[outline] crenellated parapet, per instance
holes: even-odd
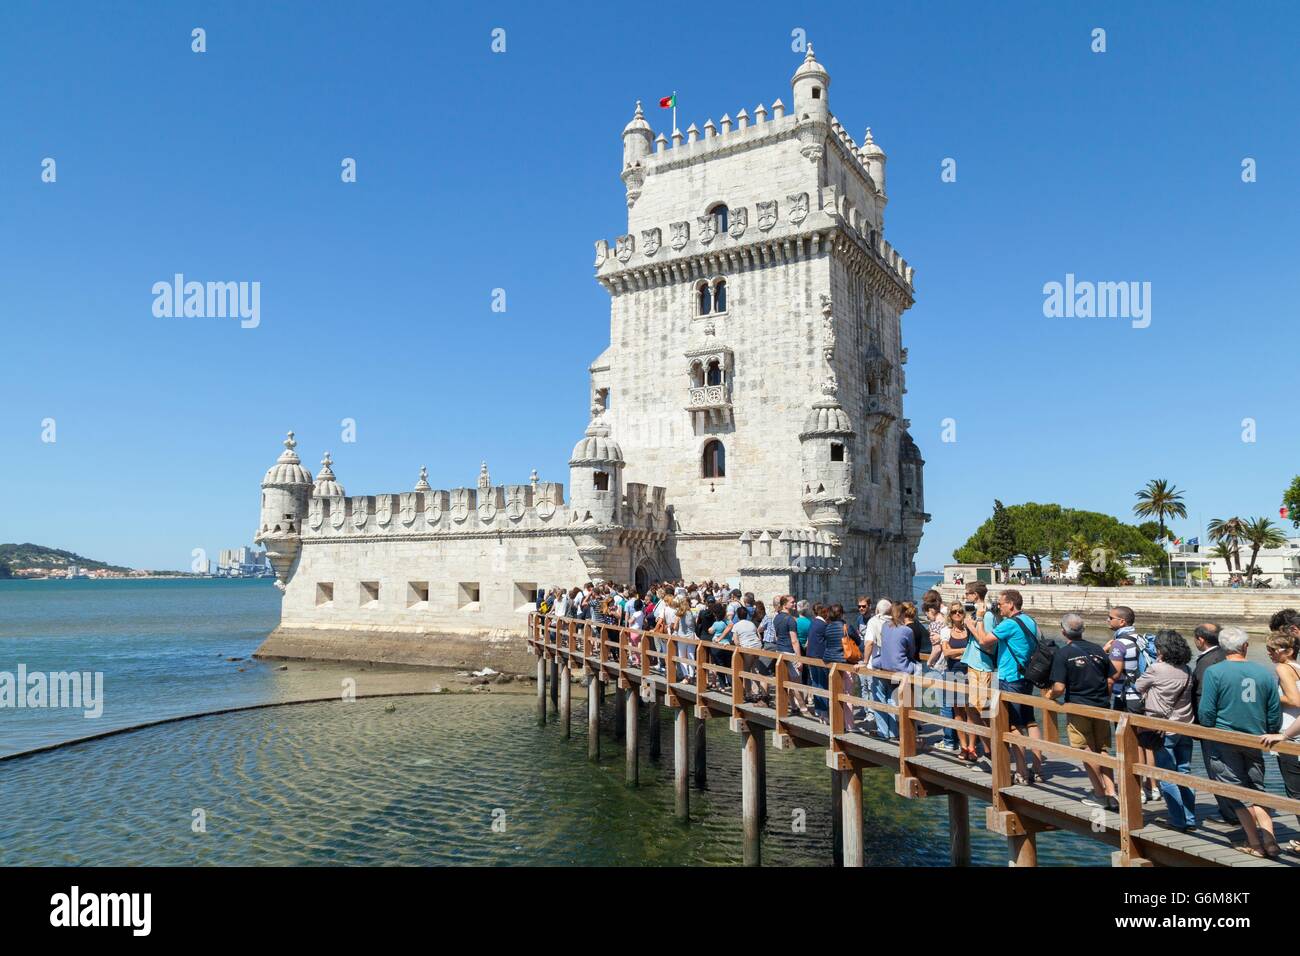
[[[739,552],[738,570],[742,575],[809,572],[830,574],[842,568],[838,539],[829,533],[806,528],[744,530],[738,538]]]

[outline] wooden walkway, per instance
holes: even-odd
[[[1235,796],[1272,809],[1279,845],[1300,837],[1296,822],[1300,801],[1142,764],[1136,736],[1137,729],[1165,730],[1224,744],[1259,749],[1255,737],[994,690],[982,724],[940,717],[927,703],[946,690],[959,708],[967,705],[966,684],[887,672],[754,649],[733,653],[730,666],[695,659],[696,648],[719,651],[720,645],[667,635],[639,635],[622,627],[530,615],[528,643],[537,660],[538,719],[546,722],[547,679],[565,736],[569,737],[572,681],[583,675],[588,679],[588,756],[599,759],[599,712],[607,684],[614,683],[623,715],[628,783],[637,783],[639,700],[673,708],[676,814],[686,819],[689,805],[689,718],[696,717],[694,774],[701,780],[707,771],[702,720],[726,717],[742,744],[742,810],[745,864],[757,865],[761,860],[760,833],[765,811],[765,741],[780,749],[814,747],[823,749],[838,786],[837,856],[849,867],[863,864],[862,769],[885,766],[895,773],[895,792],[904,799],[948,798],[951,863],[962,866],[970,862],[969,798],[986,802],[985,827],[1007,839],[1010,866],[1036,866],[1036,833],[1064,829],[1112,846],[1113,865],[1300,866],[1300,855],[1286,851],[1276,861],[1254,857],[1233,848],[1245,839],[1241,829],[1223,824],[1211,795]],[[1142,776],[1186,785],[1198,794],[1198,829],[1188,834],[1166,824],[1164,803],[1141,805],[1140,792]],[[1060,714],[1098,717],[1113,723],[1114,754],[1074,749],[1058,738]],[[980,737],[989,755],[974,765],[933,746],[945,726]],[[1111,771],[1118,785],[1118,813],[1082,802],[1092,793],[1084,763]],[[1031,784],[1012,785],[1012,745],[1023,745],[1042,754],[1047,779]],[[851,724],[854,709],[893,715],[899,728],[895,742],[858,731]],[[1019,703],[1037,710],[1045,740],[1031,739],[1012,732],[1003,703]],[[850,675],[880,677],[897,685],[892,704],[852,695]],[[791,695],[826,699],[830,722],[792,715]],[[787,663],[827,669],[828,689],[790,680]],[[652,753],[657,745],[659,706],[650,707]],[[744,687],[764,690],[767,702],[746,702]],[[773,661],[770,676],[751,670],[758,659]],[[719,678],[731,680],[730,690],[709,689]],[[1286,744],[1279,751],[1300,754],[1300,744]]]

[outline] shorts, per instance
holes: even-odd
[[[968,706],[981,710],[986,708],[991,698],[992,672],[973,669],[967,671],[967,681],[969,686],[968,695]]]
[[[1241,748],[1217,742],[1211,742],[1209,754],[1210,767],[1217,781],[1260,791],[1264,791],[1265,767],[1262,751]],[[1252,801],[1225,796],[1225,801],[1235,809],[1254,806]]]
[[[1032,705],[1009,702],[1005,703],[1011,728],[1024,728],[1037,722],[1035,709]],[[1032,695],[1034,691],[1033,686],[1029,680],[1024,677],[1014,681],[1004,681],[999,679],[998,686],[1001,691],[1025,695]]]
[[[1071,714],[1067,718],[1067,731],[1070,745],[1078,749],[1086,749],[1100,753],[1108,750],[1111,742],[1111,726],[1109,720]]]

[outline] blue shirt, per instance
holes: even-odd
[[[827,623],[819,618],[813,618],[809,630],[807,644],[805,650],[805,656],[816,658],[824,658],[825,646],[825,639]]]
[[[774,626],[776,645],[778,651],[793,653],[797,652],[797,625],[793,617],[782,610],[775,615]]]
[[[983,650],[972,635],[960,660],[970,668],[979,671],[990,672],[994,670],[996,666],[994,654]],[[990,610],[984,614],[983,627],[986,632],[992,633],[995,629],[995,614]]]
[[[916,652],[916,635],[910,625],[900,625],[886,624],[882,630],[879,666],[880,670],[910,672],[913,668],[913,662]]]
[[[1028,615],[1021,613],[1012,618],[1005,618],[992,632],[997,638],[997,672],[999,680],[1010,682],[1017,681],[1023,677],[1023,670],[1036,645],[1026,635],[1024,630],[1016,621],[1022,621],[1037,641],[1039,634],[1037,623]]]
[[[823,633],[823,650],[821,656],[823,660],[829,663],[846,662],[843,653],[843,641],[847,632],[844,622],[840,619],[826,623]]]

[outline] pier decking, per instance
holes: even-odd
[[[1138,728],[1173,732],[1216,743],[1259,749],[1257,739],[1242,734],[994,690],[984,724],[943,718],[923,703],[929,695],[946,692],[965,707],[967,685],[761,650],[733,648],[666,634],[636,634],[622,627],[531,615],[527,642],[536,659],[539,721],[546,721],[547,681],[566,738],[571,720],[571,683],[580,675],[588,678],[588,756],[600,756],[599,710],[606,685],[614,683],[623,718],[627,782],[637,783],[639,701],[651,702],[652,748],[658,741],[659,704],[673,709],[676,813],[686,819],[689,807],[689,721],[726,717],[742,745],[742,817],[745,864],[761,863],[760,833],[765,812],[765,743],[769,736],[776,749],[819,747],[835,777],[841,813],[836,852],[846,866],[863,866],[862,770],[886,767],[895,773],[895,791],[901,799],[948,798],[952,864],[970,863],[969,799],[986,801],[985,827],[1007,839],[1009,865],[1036,866],[1036,834],[1063,829],[1114,847],[1112,863],[1118,866],[1300,866],[1300,855],[1286,851],[1276,860],[1253,857],[1233,848],[1244,839],[1240,830],[1221,823],[1214,803],[1200,802],[1197,830],[1187,834],[1163,822],[1164,803],[1142,807],[1141,777],[1185,785],[1199,794],[1238,797],[1283,814],[1273,819],[1279,844],[1300,837],[1291,815],[1300,814],[1300,802],[1142,763],[1136,735]],[[1115,753],[1091,753],[1060,741],[1059,721],[1062,713],[1096,717],[1112,722]],[[972,765],[930,745],[945,726],[980,737],[990,757]],[[862,733],[846,724],[846,709],[864,709],[896,716],[899,728],[897,742]],[[1120,811],[1112,812],[1082,802],[1092,794],[1084,764],[1107,769],[1115,776]],[[1049,778],[1032,784],[1012,785],[1012,745],[1040,752]],[[1045,739],[1032,739],[1011,731],[1003,701],[1036,708]],[[849,675],[880,677],[897,685],[892,704],[850,694]],[[826,699],[830,723],[790,714],[791,694]],[[785,663],[828,669],[828,690],[790,680]],[[708,772],[702,729],[697,723],[693,772],[699,780]],[[696,657],[696,649],[733,651],[729,667]],[[774,706],[745,702],[745,685],[764,687]],[[745,670],[746,658],[776,661],[771,676]],[[709,689],[710,675],[730,676],[730,691]],[[1277,751],[1300,754],[1300,744],[1283,744]]]

